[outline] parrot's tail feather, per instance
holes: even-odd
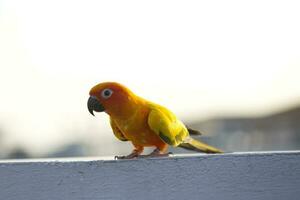
[[[179,146],[179,147],[189,150],[195,151],[199,151],[199,150],[188,143],[181,143]]]
[[[201,135],[203,134],[199,131],[191,128],[187,126],[186,127],[190,135]]]
[[[200,152],[209,153],[223,153],[223,151],[214,147],[208,145],[202,142],[197,140],[190,137],[189,138],[186,143],[183,143],[178,146],[186,149]]]

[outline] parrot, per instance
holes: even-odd
[[[193,138],[191,135],[199,135],[201,133],[186,126],[170,110],[163,106],[152,102],[138,96],[122,84],[115,82],[103,82],[92,87],[89,93],[89,97],[87,103],[87,107],[90,114],[94,115],[94,112],[104,112],[109,115],[110,124],[112,131],[116,138],[122,141],[127,141],[131,142],[134,148],[130,154],[125,156],[116,156],[116,159],[131,159],[141,157],[141,156],[154,157],[168,156],[167,150],[169,146],[178,147],[190,150],[207,153],[223,153],[223,151],[217,148],[211,146]],[[154,147],[154,151],[147,155],[142,155],[145,147]]]

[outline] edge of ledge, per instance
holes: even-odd
[[[133,159],[115,160],[113,156],[101,157],[85,157],[51,158],[45,158],[23,159],[12,159],[0,160],[0,165],[7,164],[26,164],[33,163],[31,164],[37,163],[35,164],[42,163],[52,164],[59,163],[78,163],[87,162],[106,163],[129,162],[133,162],[149,160],[171,160],[197,158],[207,158],[220,157],[218,158],[225,157],[237,157],[260,156],[258,157],[265,156],[288,155],[300,155],[300,149],[295,151],[268,151],[246,152],[238,152],[219,154],[204,154],[200,153],[182,154],[175,154],[169,157],[155,158],[143,158]]]

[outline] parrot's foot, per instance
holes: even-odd
[[[115,156],[115,160],[122,159],[130,159],[137,158],[140,154],[141,153],[137,151],[133,151],[133,152],[126,156]]]
[[[161,151],[157,148],[158,149],[156,149],[151,153],[147,155],[141,155],[137,157],[141,158],[145,158],[160,157],[168,157],[173,154],[171,152],[167,153],[165,153]]]
[[[135,150],[130,154],[126,156],[115,156],[115,160],[122,159],[128,159],[141,158],[145,158],[162,157],[168,157],[173,154],[171,152],[167,153],[163,153],[165,152],[160,150],[161,149],[157,149],[159,148],[156,149],[151,153],[147,155],[140,155],[141,153],[141,151]]]

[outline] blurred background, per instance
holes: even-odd
[[[93,117],[88,112],[86,106],[89,89],[95,84],[105,81],[115,81],[125,84],[137,94],[171,109],[184,123],[203,132],[201,139],[228,152],[240,151],[291,150],[300,149],[300,1],[170,1],[82,1],[55,0],[51,1],[37,0],[0,0],[0,159],[17,158],[65,157],[80,156],[108,156],[128,154],[132,148],[130,143],[121,142],[114,138],[109,126],[108,117],[102,112]]]

